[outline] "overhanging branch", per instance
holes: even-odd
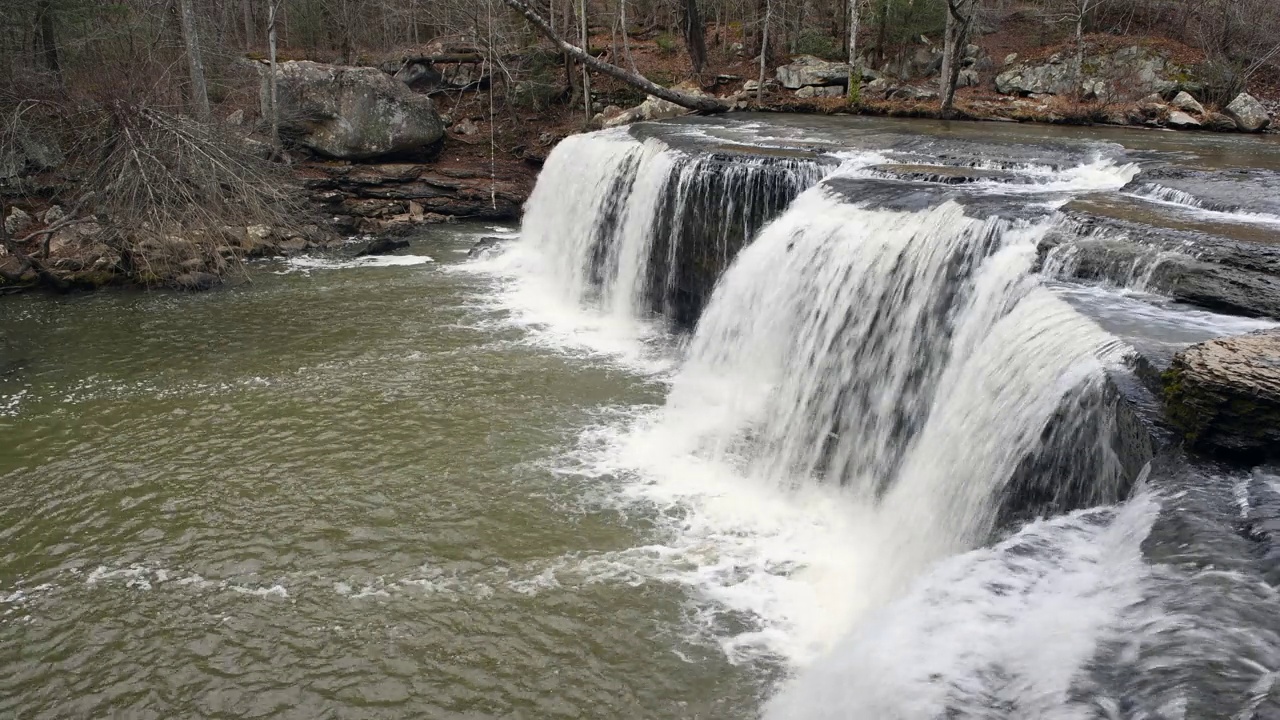
[[[713,97],[695,95],[664,87],[652,82],[640,75],[594,57],[587,52],[561,38],[551,26],[523,0],[501,0],[509,7],[519,12],[558,48],[592,70],[627,83],[642,90],[648,94],[689,109],[704,113],[721,113],[729,110],[729,105]]]

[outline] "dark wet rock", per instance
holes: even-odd
[[[372,240],[362,249],[357,254],[357,256],[383,255],[391,253],[398,250],[408,248],[410,244],[407,240],[391,237],[381,237]]]
[[[502,220],[517,219],[534,185],[535,171],[522,163],[508,168],[495,179],[490,176],[487,168],[463,167],[408,163],[384,163],[363,165],[313,164],[305,170],[304,186],[337,229],[348,233],[354,231],[380,233],[392,218],[401,218],[394,223],[407,226],[426,223],[432,218],[444,220],[450,217]]]
[[[1246,93],[1240,93],[1225,109],[1225,114],[1233,120],[1240,130],[1247,132],[1260,132],[1271,125],[1271,118],[1265,107],[1254,97]]]
[[[1143,287],[1178,300],[1218,312],[1250,316],[1280,317],[1280,247],[1210,234],[1191,228],[1175,228],[1097,215],[1094,207],[1074,202],[1063,210],[1071,220],[1045,235],[1039,248],[1044,259],[1053,251],[1072,253],[1070,262],[1056,269],[1062,277]]]
[[[325,157],[349,160],[365,160],[389,157],[429,157],[437,151],[445,129],[430,97],[414,93],[405,85],[374,68],[337,66],[305,61],[279,63],[277,73],[282,135],[288,140]],[[266,89],[268,70],[264,69],[264,117],[268,112]]]
[[[1155,455],[1159,446],[1154,419],[1140,410],[1151,401],[1150,393],[1137,379],[1121,371],[1115,371],[1100,385],[1087,384],[1068,393],[1041,434],[1041,442],[1018,465],[1003,492],[997,522],[997,528],[1017,527],[1034,518],[1119,502],[1127,497],[1144,467]]]
[[[217,275],[205,272],[190,272],[176,276],[173,281],[174,286],[182,290],[195,291],[201,291],[208,290],[220,284],[221,278]]]
[[[1165,374],[1165,403],[1169,419],[1179,430],[1187,447],[1195,451],[1251,463],[1280,457],[1280,331],[1266,331],[1247,335],[1219,339],[1196,345],[1175,356],[1172,366]]]
[[[468,257],[474,259],[487,257],[496,252],[501,246],[505,239],[498,237],[484,237],[477,241],[468,251]]]

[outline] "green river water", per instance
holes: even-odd
[[[276,262],[249,269],[250,283],[202,295],[120,292],[54,298],[35,295],[0,299],[0,479],[6,499],[0,512],[0,718],[430,718],[739,717],[752,714],[776,671],[768,662],[731,664],[720,649],[695,632],[688,588],[637,573],[622,558],[639,557],[662,530],[655,511],[610,500],[611,480],[556,471],[583,430],[615,407],[661,402],[663,384],[611,363],[538,348],[486,301],[496,279],[452,271],[484,228],[465,227],[417,237],[410,252],[435,256],[435,264],[298,271]]]

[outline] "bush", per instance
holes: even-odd
[[[679,46],[676,37],[670,33],[664,33],[656,37],[655,42],[658,48],[663,54],[668,55],[674,54]]]

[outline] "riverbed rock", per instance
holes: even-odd
[[[1202,123],[1184,111],[1178,110],[1174,110],[1169,113],[1167,121],[1168,126],[1177,129],[1193,129],[1201,127]]]
[[[776,72],[778,80],[784,88],[793,90],[813,86],[847,85],[851,69],[850,65],[828,61],[809,55],[801,55],[787,65],[779,67]]]
[[[1238,127],[1235,121],[1230,117],[1221,113],[1209,113],[1205,125],[1208,129],[1219,132],[1234,132],[1238,131]]]
[[[429,157],[437,151],[444,134],[444,127],[430,97],[413,93],[405,84],[372,67],[346,67],[305,61],[279,63],[277,73],[282,136],[288,141],[324,157],[357,161],[389,157]],[[269,112],[268,69],[263,69],[263,116]]]
[[[478,219],[518,219],[523,204],[532,190],[537,171],[524,162],[510,163],[500,167],[496,178],[490,176],[488,167],[466,163],[452,164],[388,163],[353,165],[310,163],[302,173],[304,187],[334,225],[346,232],[357,227],[374,234],[382,232],[381,223],[402,214],[409,223],[428,224],[433,216],[466,217]],[[417,218],[411,202],[421,214]]]
[[[408,248],[410,244],[407,240],[391,237],[380,237],[372,240],[362,249],[357,254],[357,256],[385,255],[398,250]]]
[[[208,290],[220,284],[221,280],[217,275],[205,272],[190,272],[176,276],[173,281],[174,286],[180,289],[190,291],[201,291]]]
[[[1240,93],[1225,109],[1225,114],[1231,118],[1237,125],[1239,129],[1245,132],[1259,132],[1270,126],[1271,118],[1265,107],[1255,98],[1247,93]]]
[[[1197,116],[1203,116],[1205,113],[1205,108],[1191,95],[1185,91],[1179,91],[1170,102],[1172,106],[1187,113],[1193,114]]]
[[[1166,411],[1170,420],[1180,432],[1187,447],[1196,451],[1251,463],[1280,458],[1280,331],[1274,330],[1214,340],[1194,346],[1176,355],[1170,368],[1164,375]]]

